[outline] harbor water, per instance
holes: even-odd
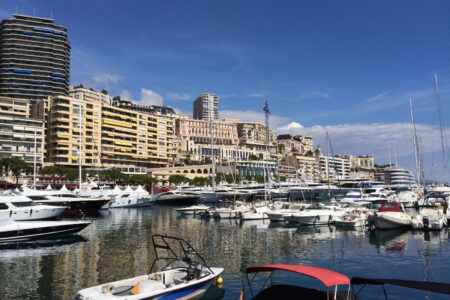
[[[243,285],[246,266],[277,263],[312,265],[337,271],[350,277],[393,278],[424,281],[450,282],[450,247],[448,230],[426,233],[407,230],[368,231],[362,230],[343,230],[330,226],[292,226],[281,224],[272,224],[268,221],[204,220],[192,217],[179,217],[173,208],[155,206],[149,209],[114,209],[103,212],[97,217],[91,217],[92,224],[79,234],[68,238],[21,244],[0,245],[0,299],[73,299],[77,291],[83,288],[147,273],[154,258],[151,238],[152,234],[166,234],[183,238],[189,241],[205,259],[210,266],[225,268],[221,290],[224,299],[238,299]],[[397,287],[386,286],[389,299],[447,299],[443,295]],[[276,279],[295,284],[306,283],[310,286],[321,288],[321,284],[296,274],[280,274]],[[366,287],[362,294],[362,299],[375,299],[380,287]]]

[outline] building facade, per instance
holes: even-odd
[[[36,156],[36,162],[38,166],[42,166],[43,160],[43,144],[44,128],[42,120],[34,119],[23,116],[4,114],[0,114],[0,158],[10,158],[14,157],[19,158],[28,163],[33,164]]]
[[[321,180],[326,180],[328,177],[328,170],[329,172],[329,179],[344,179],[349,178],[351,173],[350,168],[350,162],[347,158],[326,156],[317,156],[316,159],[318,160],[320,171],[320,176]]]
[[[34,104],[41,108],[36,110],[44,113],[47,129],[46,147],[47,151],[45,160],[47,164],[66,166],[79,166],[79,151],[81,151],[81,164],[86,167],[93,168],[102,168],[115,167],[124,168],[141,167],[146,168],[167,166],[168,160],[168,124],[167,120],[156,115],[152,115],[105,104],[97,100],[83,100],[62,96],[48,98],[48,110],[46,114],[41,102]]]
[[[180,117],[176,119],[175,132],[176,136],[184,139],[192,141],[197,144],[211,144],[211,137],[209,121],[196,119],[189,119],[187,115],[180,115]],[[221,121],[213,121],[213,134],[214,144],[219,145],[238,145],[239,141],[237,131],[237,122],[233,119],[225,119]]]
[[[261,122],[242,122],[237,119],[237,126],[239,141],[239,145],[249,148],[262,151],[266,151],[266,126]],[[275,133],[269,130],[269,147],[273,147],[275,143]]]
[[[296,167],[299,174],[299,177],[305,181],[310,181],[317,182],[321,179],[319,163],[315,157],[304,156],[300,155],[295,155],[296,159],[297,165]]]
[[[197,120],[210,120],[210,111],[212,108],[212,120],[219,120],[219,96],[212,94],[201,94],[194,100],[193,105],[193,118]]]
[[[284,149],[285,153],[293,153],[296,155],[304,155],[308,153],[312,156],[316,153],[315,152],[313,141],[313,138],[310,136],[295,135],[287,134],[277,135],[277,141],[279,145],[283,145],[280,149]]]
[[[63,26],[54,24],[54,20],[50,19],[19,15],[15,14],[13,19],[3,19],[0,25],[0,95],[10,97],[36,101],[52,96],[61,95],[68,95],[70,78],[70,44],[67,37],[67,28]]]
[[[99,102],[103,104],[111,105],[112,104],[112,100],[110,96],[108,94],[104,94],[100,92],[98,92],[92,89],[88,89],[82,86],[77,86],[72,88],[69,91],[69,95],[72,99],[73,98],[88,102]]]

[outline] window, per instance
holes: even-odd
[[[30,201],[22,201],[20,202],[12,202],[13,205],[17,207],[25,207],[34,206],[35,204],[34,202]]]
[[[0,210],[7,210],[9,208],[8,205],[7,205],[4,203],[0,203]]]

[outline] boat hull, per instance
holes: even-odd
[[[175,196],[171,197],[163,197],[155,199],[155,203],[160,205],[175,206],[186,206],[193,205],[197,203],[200,197],[198,196],[183,196],[181,197]]]
[[[379,213],[378,215],[374,216],[373,220],[374,224],[377,229],[393,229],[397,228],[410,227],[411,225],[411,218],[406,217],[396,216],[392,214],[385,213],[383,214]]]
[[[103,205],[107,204],[111,200],[107,199],[84,199],[72,201],[70,200],[57,199],[59,200],[52,200],[34,201],[37,203],[58,206],[65,206],[66,210],[61,214],[65,215],[80,212],[85,212],[90,213],[99,211]]]
[[[13,242],[24,241],[47,238],[76,233],[88,226],[91,222],[81,221],[55,221],[51,222],[45,221],[32,221],[30,222],[14,222],[1,226],[0,227],[0,242]]]

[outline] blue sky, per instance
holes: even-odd
[[[183,112],[192,112],[192,100],[200,93],[215,93],[220,97],[221,117],[237,117],[248,120],[263,120],[262,109],[264,100],[268,99],[272,114],[271,127],[282,132],[312,134],[317,144],[324,145],[324,133],[329,130],[335,153],[366,154],[374,155],[378,163],[388,162],[388,144],[391,149],[393,162],[396,152],[399,163],[412,169],[414,163],[408,98],[412,97],[416,121],[421,138],[425,164],[429,174],[436,173],[436,168],[443,170],[433,76],[437,72],[444,119],[448,124],[450,105],[450,1],[191,1],[70,1],[30,1],[0,0],[0,18],[11,17],[14,12],[45,17],[54,16],[56,23],[67,26],[72,47],[71,82],[109,91],[111,95],[119,95],[147,104],[162,104],[172,106]]]

